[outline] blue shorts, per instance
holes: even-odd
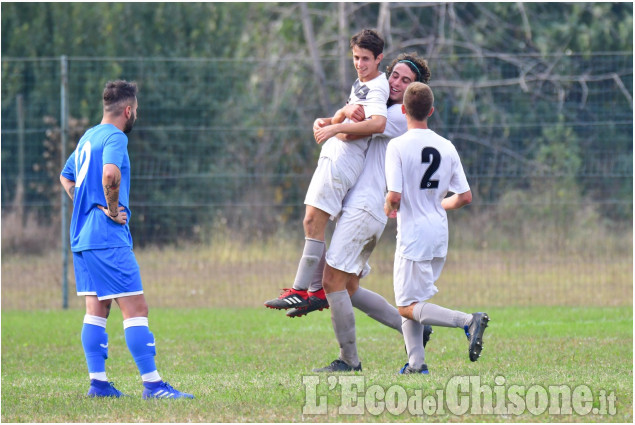
[[[131,247],[117,247],[119,248],[88,250],[77,252],[73,252],[73,256],[77,296],[95,295],[101,300],[143,294],[143,291],[139,267]]]

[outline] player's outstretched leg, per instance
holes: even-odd
[[[473,318],[469,326],[464,326],[464,330],[469,342],[469,357],[472,362],[477,361],[481,354],[483,343],[483,334],[488,325],[489,317],[486,313],[479,312],[471,314]]]
[[[403,333],[402,328],[402,318],[397,309],[387,302],[385,298],[378,294],[365,288],[360,285],[350,298],[354,307],[362,311],[375,320],[389,327],[394,329],[400,333]],[[424,349],[433,331],[430,325],[425,325],[423,333],[423,343]]]

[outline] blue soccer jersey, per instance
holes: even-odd
[[[74,204],[70,230],[71,251],[76,252],[94,249],[112,248],[126,246],[132,247],[132,239],[128,224],[131,216],[129,208],[130,173],[130,162],[127,150],[128,138],[124,133],[112,124],[100,124],[88,130],[80,140],[75,151],[69,157],[61,174],[66,178],[75,182]],[[119,206],[123,206],[128,217],[125,225],[118,224],[109,218],[97,205],[107,206],[106,200],[102,183],[103,164],[114,164],[121,170],[121,180],[119,196]]]

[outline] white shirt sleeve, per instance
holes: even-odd
[[[380,79],[379,78],[366,85],[370,89],[365,100],[362,101],[366,114],[366,118],[376,115],[387,117],[387,104],[389,93],[389,88],[386,78]]]
[[[458,152],[455,151],[454,159],[455,163],[454,168],[450,182],[449,189],[451,192],[461,194],[469,191],[470,187],[459,157]]]
[[[402,165],[400,154],[394,141],[390,141],[387,147],[385,162],[387,190],[393,192],[402,193],[403,188]]]
[[[400,136],[404,134],[407,130],[407,122],[404,114],[401,109],[402,104],[395,104],[387,109],[387,120],[384,132],[381,135],[387,139],[392,139]]]

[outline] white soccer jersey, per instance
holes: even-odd
[[[367,152],[363,169],[356,183],[350,190],[344,199],[343,206],[365,210],[378,220],[384,224],[388,221],[383,209],[386,191],[385,170],[385,158],[387,145],[390,140],[404,134],[407,130],[407,123],[400,104],[395,104],[387,109],[387,121],[384,133],[373,135]]]
[[[330,158],[350,186],[355,183],[362,170],[365,156],[369,146],[370,137],[345,142],[340,140],[335,136],[324,142],[320,156]],[[386,105],[389,93],[389,87],[388,82],[384,73],[380,73],[380,75],[372,80],[365,83],[360,83],[358,79],[351,89],[351,94],[347,103],[350,104],[358,104],[364,106],[366,117],[368,118],[375,115],[387,116],[387,109]],[[347,119],[343,122],[352,122]]]
[[[386,170],[387,190],[401,193],[401,203],[397,218],[398,227],[397,240],[397,252],[405,258],[414,261],[430,260],[436,257],[443,257],[447,256],[448,238],[448,226],[446,212],[440,203],[449,191],[460,194],[470,190],[458,153],[452,143],[429,129],[411,129],[406,134],[391,141],[388,145],[386,155]]]

